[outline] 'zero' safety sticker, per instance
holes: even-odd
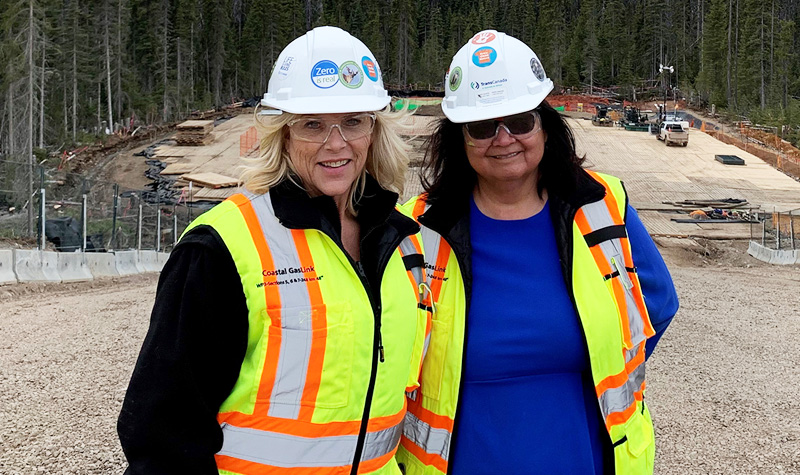
[[[323,60],[316,63],[311,70],[311,80],[314,85],[320,88],[326,89],[334,86],[339,80],[339,68],[335,63],[329,60]]]

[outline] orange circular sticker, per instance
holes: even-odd
[[[494,40],[497,36],[493,33],[488,31],[483,31],[478,33],[472,38],[471,42],[474,44],[480,45],[488,43]]]

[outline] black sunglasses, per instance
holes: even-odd
[[[536,128],[540,121],[538,115],[534,110],[497,119],[491,119],[466,123],[464,127],[470,137],[476,140],[485,140],[495,138],[501,126],[511,135],[519,136],[529,134]]]

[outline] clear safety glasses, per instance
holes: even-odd
[[[299,140],[316,143],[325,143],[329,138],[333,128],[337,128],[345,141],[351,141],[360,139],[372,133],[376,118],[375,114],[369,113],[360,113],[333,120],[320,116],[305,116],[291,121],[287,124],[293,137]]]
[[[534,111],[530,111],[497,119],[491,119],[465,123],[464,128],[469,136],[474,140],[487,140],[494,139],[499,131],[500,127],[503,127],[507,133],[513,136],[525,136],[539,131],[541,127],[540,120],[538,113]]]

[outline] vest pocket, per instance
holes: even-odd
[[[430,345],[422,367],[421,392],[425,396],[439,401],[447,356],[447,349],[451,338],[453,314],[453,309],[444,304],[436,304],[436,311],[432,320]]]
[[[637,404],[637,409],[626,425],[625,436],[626,440],[615,447],[615,463],[618,474],[652,474],[654,469],[654,463],[655,445],[653,427],[649,412],[646,408],[643,412],[641,408],[644,403]]]
[[[349,399],[354,339],[353,323],[348,311],[349,304],[342,303],[281,308],[280,326],[271,323],[268,329],[270,344],[276,344],[279,348],[267,350],[267,359],[277,356],[277,361],[266,361],[262,384],[269,378],[268,369],[273,366],[275,376],[271,391],[258,391],[262,398],[268,400],[272,408],[269,413],[279,417],[296,418],[296,407],[305,406],[324,408],[337,408],[346,406]]]

